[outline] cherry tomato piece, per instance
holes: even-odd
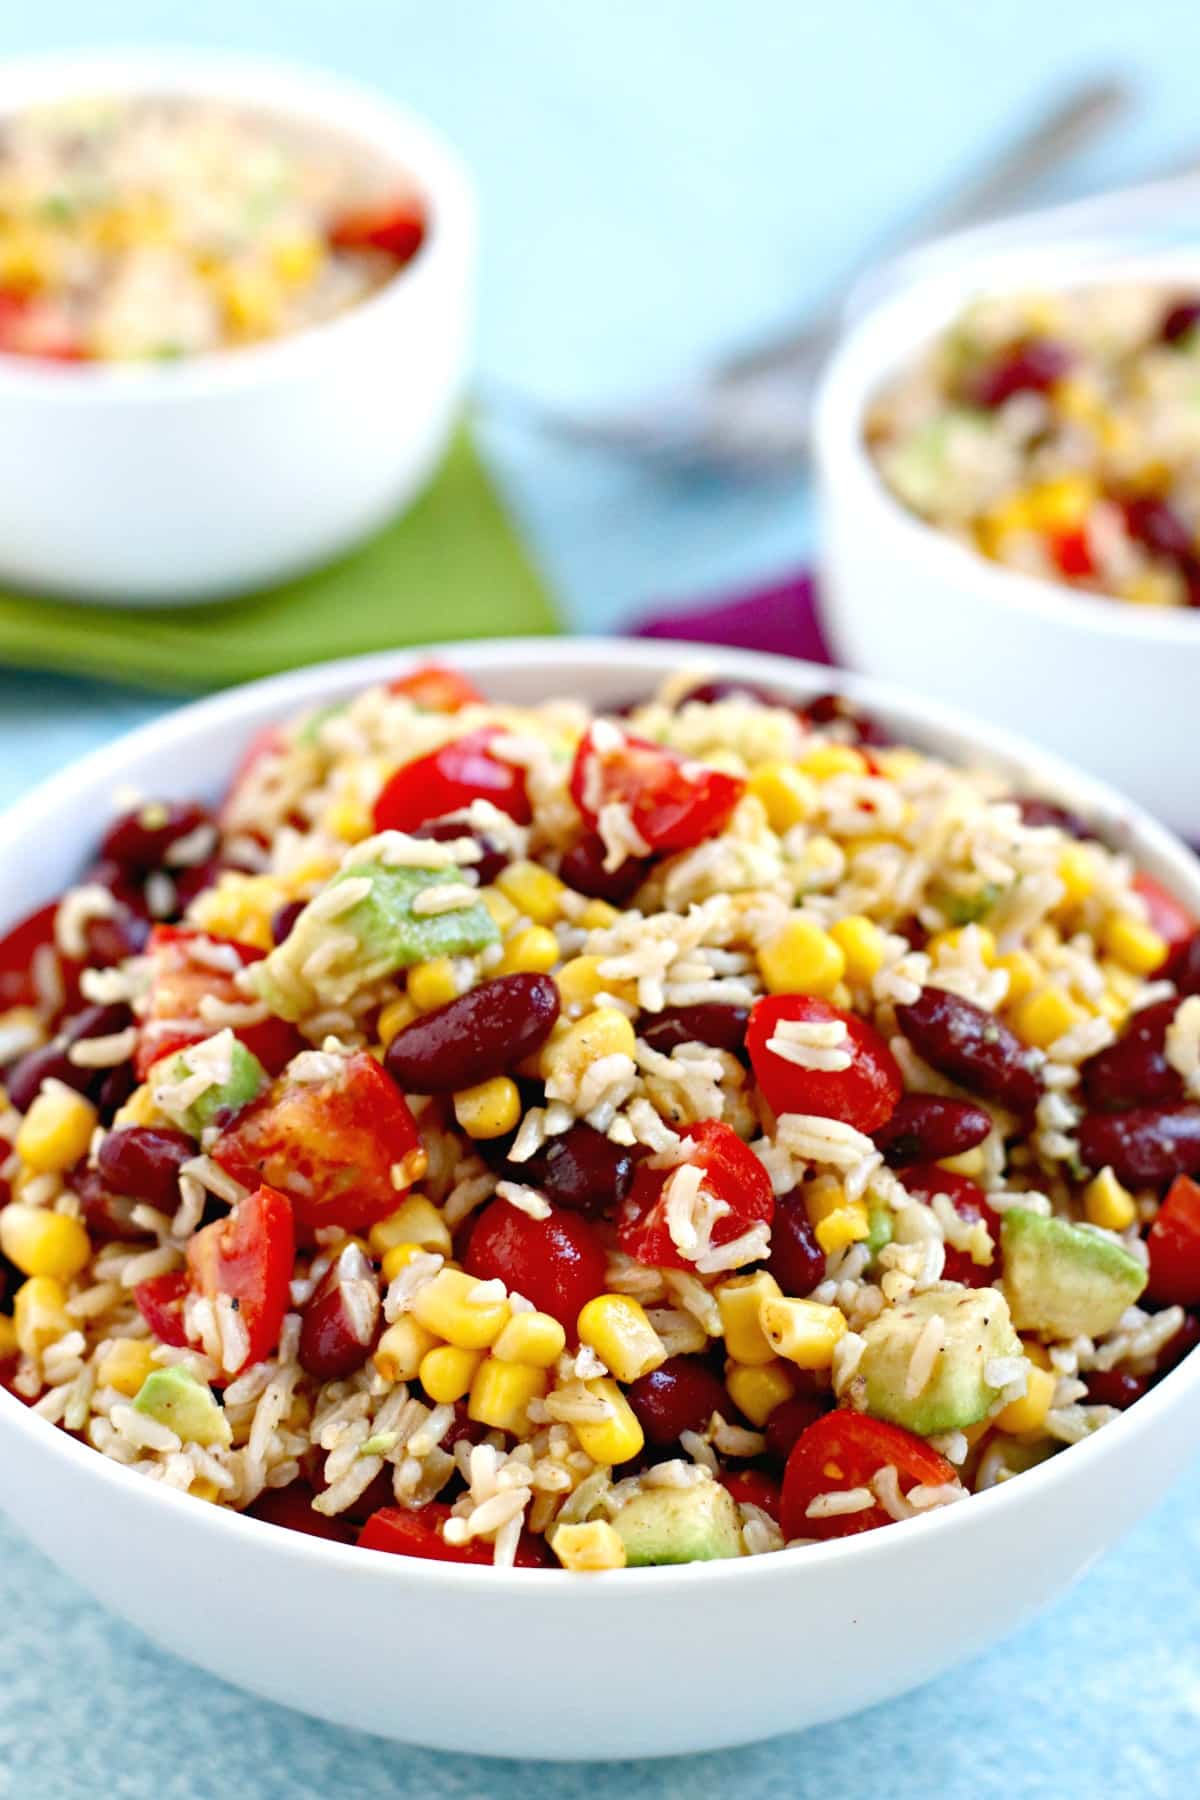
[[[238,1369],[229,1372],[231,1377],[269,1356],[278,1343],[283,1320],[290,1304],[290,1285],[296,1253],[291,1203],[285,1195],[264,1184],[232,1208],[228,1216],[198,1231],[187,1246],[187,1267],[192,1289],[215,1303],[222,1296],[233,1300],[248,1340],[247,1355]]]
[[[430,1560],[486,1565],[494,1564],[493,1545],[477,1539],[461,1546],[448,1544],[441,1532],[450,1514],[450,1506],[439,1502],[432,1502],[415,1510],[390,1507],[381,1508],[368,1518],[357,1539],[358,1547]],[[526,1568],[551,1566],[551,1558],[543,1539],[523,1531],[516,1551],[515,1566]]]
[[[206,994],[225,1004],[244,1004],[246,998],[235,985],[238,970],[262,959],[264,953],[258,948],[188,928],[158,925],[153,928],[146,948],[150,963],[150,985],[135,1061],[136,1074],[141,1081],[159,1059],[211,1036],[217,1028],[202,1018],[199,1007]],[[290,1024],[273,1016],[255,1025],[236,1028],[235,1034],[271,1074],[276,1074],[306,1045]],[[228,967],[213,966],[213,956],[223,957]]]
[[[546,1219],[536,1220],[501,1199],[493,1201],[480,1215],[471,1232],[464,1264],[467,1272],[484,1280],[500,1278],[509,1289],[520,1293],[539,1309],[558,1319],[573,1340],[579,1312],[588,1301],[605,1290],[606,1256],[600,1239],[587,1220],[578,1214],[553,1209]]]
[[[435,663],[427,663],[420,666],[411,672],[388,683],[388,690],[391,694],[408,698],[420,709],[452,714],[471,704],[482,703],[485,697],[468,678],[451,669]]]
[[[38,998],[32,975],[32,965],[35,954],[43,946],[54,946],[54,922],[59,902],[53,901],[20,920],[0,940],[0,1012],[13,1007],[35,1005]]]
[[[789,1456],[783,1482],[781,1525],[786,1538],[838,1538],[874,1529],[894,1522],[879,1503],[855,1512],[812,1517],[807,1510],[818,1495],[868,1486],[879,1470],[890,1465],[896,1469],[902,1494],[914,1485],[937,1486],[958,1480],[954,1467],[917,1436],[896,1425],[842,1409],[824,1415],[799,1436]]]
[[[1200,1304],[1200,1185],[1185,1174],[1175,1178],[1148,1233],[1149,1267],[1148,1293],[1158,1304],[1190,1306]]]
[[[186,1271],[177,1271],[149,1278],[134,1287],[134,1299],[139,1311],[160,1343],[182,1349],[188,1343],[183,1317],[183,1305],[191,1286]]]
[[[882,1037],[868,1021],[817,998],[797,993],[763,996],[752,1009],[746,1040],[755,1079],[775,1114],[798,1113],[837,1119],[866,1134],[878,1131],[890,1118],[903,1094],[903,1080],[899,1067]],[[842,1044],[852,1058],[849,1067],[841,1071],[821,1071],[802,1067],[769,1048],[780,1024],[843,1022],[847,1034]]]
[[[738,1504],[748,1504],[757,1507],[778,1523],[780,1518],[782,1496],[779,1484],[761,1470],[749,1469],[738,1472],[726,1471],[719,1478],[722,1484]]]
[[[683,1127],[681,1135],[693,1145],[687,1160],[701,1170],[703,1190],[727,1209],[713,1222],[709,1242],[714,1249],[731,1242],[758,1225],[770,1225],[776,1208],[770,1182],[756,1155],[725,1122],[709,1120]],[[695,1260],[684,1257],[669,1228],[667,1186],[678,1171],[674,1169],[654,1169],[643,1162],[637,1169],[631,1191],[616,1213],[618,1240],[623,1251],[640,1262],[657,1267],[695,1269]]]
[[[1197,928],[1197,922],[1186,909],[1170,892],[1151,876],[1140,871],[1133,877],[1132,887],[1144,900],[1150,925],[1166,942],[1169,952],[1187,940]]]
[[[1051,555],[1060,572],[1070,578],[1083,578],[1095,573],[1095,565],[1087,535],[1084,530],[1076,528],[1053,533],[1050,538]]]
[[[313,1490],[301,1481],[295,1481],[283,1489],[265,1489],[247,1510],[247,1516],[284,1528],[330,1541],[353,1544],[357,1535],[355,1527],[342,1516],[329,1517],[313,1509]]]
[[[987,1200],[984,1190],[970,1178],[931,1163],[911,1166],[898,1172],[903,1185],[916,1197],[928,1201],[938,1194],[947,1195],[957,1215],[969,1223],[985,1222],[992,1239],[993,1249],[991,1261],[983,1265],[976,1263],[968,1252],[946,1245],[942,1279],[975,1288],[990,1285],[1001,1275],[1001,1218]]]
[[[404,192],[384,203],[345,214],[334,223],[329,235],[333,248],[344,250],[372,250],[381,252],[401,265],[410,261],[422,246],[426,231],[426,214],[423,200],[414,192]]]
[[[605,721],[587,731],[578,748],[570,777],[570,793],[587,824],[595,828],[604,807],[615,804],[625,808],[633,826],[650,852],[676,851],[688,848],[722,831],[745,789],[745,780],[683,757],[650,741],[627,735],[614,725]]]
[[[374,805],[375,830],[412,831],[428,822],[466,808],[476,799],[485,799],[519,823],[528,823],[531,816],[523,770],[493,755],[488,747],[502,734],[498,728],[489,726],[456,740],[427,755],[402,765],[388,780]]]

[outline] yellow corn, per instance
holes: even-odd
[[[1029,520],[1034,529],[1052,532],[1077,530],[1084,522],[1097,497],[1096,485],[1088,476],[1068,475],[1041,483],[1029,491],[1027,498]]]
[[[413,1192],[408,1195],[395,1211],[372,1226],[369,1235],[369,1249],[375,1256],[382,1257],[396,1246],[409,1245],[449,1256],[451,1249],[451,1235],[440,1212],[426,1196]]]
[[[1184,580],[1176,569],[1163,565],[1147,567],[1129,581],[1122,591],[1122,598],[1137,605],[1155,607],[1176,607],[1186,604],[1187,590]]]
[[[993,1420],[994,1425],[1004,1432],[1016,1435],[1040,1432],[1045,1424],[1047,1414],[1051,1406],[1057,1382],[1055,1372],[1030,1364],[1026,1395],[1008,1403]]]
[[[580,1572],[593,1572],[626,1567],[626,1553],[623,1541],[613,1526],[606,1519],[589,1522],[559,1524],[552,1533],[551,1546],[564,1569]]]
[[[1059,910],[1068,910],[1078,907],[1089,898],[1094,889],[1096,870],[1094,855],[1086,845],[1072,844],[1064,850],[1058,862],[1057,873],[1064,889],[1063,897],[1059,904]]]
[[[87,1151],[98,1117],[95,1108],[82,1096],[58,1081],[50,1080],[45,1083],[26,1114],[18,1131],[15,1144],[16,1153],[29,1167],[41,1172],[62,1173],[79,1161]]]
[[[14,1301],[14,1325],[19,1348],[24,1355],[35,1359],[48,1346],[73,1329],[73,1322],[66,1310],[66,1294],[61,1282],[49,1276],[34,1276],[26,1280],[17,1290]]]
[[[952,1172],[977,1180],[985,1173],[986,1161],[982,1144],[954,1156],[939,1159],[938,1166]]]
[[[1042,970],[1036,959],[1028,950],[1018,949],[997,959],[995,967],[1007,973],[1009,980],[1005,1004],[1014,1005],[1031,993],[1042,977]]]
[[[484,1349],[490,1347],[501,1334],[510,1317],[509,1300],[481,1297],[486,1285],[464,1272],[444,1268],[414,1296],[411,1312],[418,1322],[441,1338],[464,1349]]]
[[[507,933],[516,925],[521,915],[518,910],[506,896],[496,887],[489,886],[482,889],[479,896],[493,920],[502,933]]]
[[[793,765],[780,762],[768,762],[757,766],[748,780],[748,792],[759,800],[765,811],[768,823],[774,832],[781,834],[812,817],[817,805],[817,796],[812,779]]]
[[[528,973],[546,973],[560,960],[561,953],[555,933],[546,926],[534,925],[517,932],[506,943],[503,956],[495,971],[499,974]]]
[[[792,1397],[795,1391],[795,1382],[786,1363],[774,1359],[769,1363],[752,1367],[731,1361],[726,1365],[725,1386],[736,1407],[753,1424],[761,1428],[775,1408]]]
[[[600,1378],[585,1383],[586,1389],[593,1397],[603,1401],[608,1409],[608,1415],[604,1420],[574,1422],[573,1428],[581,1448],[596,1463],[609,1466],[624,1462],[639,1454],[644,1446],[644,1434],[637,1418],[621,1390],[610,1378]]]
[[[986,927],[976,925],[968,927],[958,927],[946,929],[935,934],[930,938],[927,948],[930,954],[936,957],[939,952],[951,956],[959,954],[965,947],[964,933],[970,929],[974,934],[973,943],[983,963],[990,967],[995,965],[997,950],[994,934]]]
[[[531,1401],[545,1394],[549,1381],[547,1370],[522,1364],[501,1361],[490,1356],[479,1365],[470,1386],[468,1412],[471,1419],[490,1428],[522,1435],[529,1427],[528,1408]]]
[[[455,1117],[461,1129],[473,1139],[487,1140],[502,1136],[517,1125],[521,1114],[520,1093],[515,1083],[508,1076],[498,1076],[470,1088],[458,1091],[453,1097]]]
[[[254,876],[228,870],[213,887],[203,890],[192,902],[188,910],[189,923],[206,932],[238,940],[268,952],[274,944],[271,922],[275,913],[289,898],[283,884],[274,877],[262,875]]]
[[[803,1299],[783,1297],[765,1299],[760,1310],[760,1320],[764,1333],[776,1353],[806,1370],[828,1369],[832,1361],[834,1348],[847,1329],[845,1317],[838,1308]]]
[[[463,1349],[453,1345],[437,1345],[428,1350],[420,1362],[419,1379],[428,1397],[437,1404],[449,1404],[461,1399],[469,1392],[475,1375],[484,1355],[484,1351]]]
[[[884,935],[879,926],[863,914],[854,914],[841,919],[830,927],[830,935],[841,950],[845,961],[845,975],[852,983],[868,983],[882,966],[884,958]]]
[[[817,781],[822,781],[841,774],[861,775],[866,773],[868,766],[861,752],[852,746],[836,744],[820,744],[810,748],[799,760],[798,767],[806,775]]]
[[[222,267],[214,276],[213,285],[231,328],[240,335],[248,337],[262,337],[270,335],[278,329],[281,311],[281,294],[279,284],[267,271],[254,265],[246,264]]]
[[[759,949],[757,959],[764,983],[770,993],[802,993],[816,995],[829,995],[841,980],[846,971],[846,957],[839,943],[817,923],[796,914],[778,934]]]
[[[382,1254],[381,1267],[384,1280],[388,1283],[394,1280],[415,1257],[428,1254],[422,1245],[414,1243],[402,1242],[392,1246]]]
[[[832,1255],[854,1243],[865,1240],[870,1234],[868,1211],[865,1201],[858,1200],[837,1208],[832,1211],[815,1226],[815,1235],[819,1245],[826,1255]]]
[[[1036,1338],[1026,1337],[1021,1340],[1025,1357],[1039,1368],[1048,1370],[1053,1367],[1047,1350]]]
[[[500,1361],[519,1363],[538,1368],[551,1368],[565,1348],[566,1334],[560,1322],[548,1314],[538,1311],[514,1313],[492,1347],[492,1355]]]
[[[270,246],[270,259],[273,272],[286,286],[306,286],[314,279],[325,257],[325,250],[322,240],[315,233],[297,231],[289,235],[277,238]]]
[[[1111,1168],[1106,1166],[1086,1186],[1083,1196],[1085,1214],[1090,1224],[1115,1232],[1122,1232],[1136,1221],[1137,1208],[1133,1197],[1117,1178]]]
[[[761,1303],[766,1299],[780,1296],[781,1290],[775,1278],[764,1269],[751,1274],[731,1277],[716,1287],[715,1292],[727,1353],[735,1362],[745,1365],[764,1365],[773,1360],[774,1353],[762,1330],[759,1319]]]
[[[617,1055],[633,1056],[637,1045],[634,1029],[627,1015],[611,1007],[600,1007],[578,1019],[548,1041],[541,1054],[540,1065],[546,1079],[565,1074],[578,1081],[588,1068],[603,1057]]]
[[[659,1367],[667,1358],[666,1349],[639,1302],[629,1296],[609,1293],[597,1296],[584,1305],[578,1316],[578,1332],[581,1342],[593,1349],[618,1381],[629,1383]]]
[[[14,1201],[0,1210],[0,1250],[27,1276],[51,1276],[59,1281],[68,1282],[84,1268],[91,1256],[91,1246],[86,1229],[78,1219]]]
[[[411,998],[406,995],[393,1000],[381,1009],[377,1024],[377,1033],[380,1043],[386,1048],[396,1036],[418,1017],[417,1009]]]
[[[437,1337],[409,1315],[403,1315],[384,1331],[377,1344],[372,1358],[376,1371],[389,1382],[411,1381],[417,1378],[423,1359],[437,1344]]]
[[[1101,948],[1122,966],[1135,975],[1148,976],[1158,969],[1166,958],[1168,947],[1165,940],[1145,922],[1129,914],[1114,914],[1107,919],[1101,934]]]
[[[422,1013],[434,1010],[457,998],[460,991],[454,963],[449,957],[438,957],[410,968],[407,979],[407,993],[414,1006]]]
[[[803,1198],[808,1222],[815,1228],[821,1221],[848,1204],[843,1185],[833,1174],[823,1174],[806,1183],[803,1189]]]
[[[517,910],[535,924],[546,926],[553,924],[561,914],[563,896],[567,891],[563,882],[538,864],[523,859],[507,865],[496,877],[496,885]]]
[[[156,1366],[153,1359],[152,1346],[147,1340],[135,1339],[114,1340],[100,1357],[97,1366],[97,1380],[100,1386],[113,1388],[130,1398],[135,1397],[147,1377]]]
[[[14,1320],[8,1315],[0,1314],[0,1365],[19,1354],[18,1339]]]
[[[618,998],[635,999],[635,986],[631,982],[614,980],[601,975],[600,970],[606,958],[593,954],[583,954],[568,961],[554,975],[564,1007],[575,1007],[591,1002],[602,992]]]
[[[1085,1012],[1063,988],[1048,986],[1029,994],[1013,1011],[1013,1025],[1019,1037],[1028,1045],[1046,1050],[1060,1037],[1086,1017]]]
[[[201,1477],[192,1481],[187,1491],[190,1496],[209,1503],[216,1503],[222,1491],[217,1484],[209,1479]]]
[[[587,903],[580,915],[578,923],[586,930],[606,929],[616,923],[621,916],[619,910],[611,904],[600,899],[591,899]]]
[[[882,774],[895,783],[902,782],[923,768],[926,760],[920,753],[910,748],[898,747],[883,747],[873,750],[873,756]]]

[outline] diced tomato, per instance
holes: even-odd
[[[823,1000],[802,994],[778,994],[763,997],[753,1006],[746,1041],[756,1081],[775,1114],[797,1113],[837,1119],[866,1134],[876,1131],[890,1119],[903,1092],[903,1076],[887,1044],[871,1024],[852,1012],[841,1010]],[[842,1046],[852,1058],[849,1067],[841,1071],[821,1071],[802,1067],[768,1047],[781,1024],[843,1022],[847,1034]]]
[[[287,1529],[327,1540],[353,1544],[357,1535],[355,1527],[341,1516],[329,1517],[314,1510],[312,1503],[314,1497],[312,1489],[302,1481],[295,1481],[283,1489],[265,1489],[247,1510],[247,1515]]]
[[[688,1160],[701,1169],[703,1190],[727,1209],[712,1225],[710,1241],[713,1249],[733,1241],[758,1224],[771,1224],[775,1205],[771,1184],[759,1159],[725,1122],[709,1120],[683,1127],[681,1135],[691,1143]],[[666,1187],[676,1170],[651,1168],[646,1162],[639,1164],[631,1191],[617,1212],[617,1235],[622,1250],[639,1261],[655,1267],[695,1269],[672,1238],[668,1225]]]
[[[150,1278],[134,1286],[134,1297],[137,1307],[156,1338],[164,1344],[179,1348],[186,1346],[187,1338],[183,1316],[183,1306],[191,1284],[185,1271],[177,1271]]]
[[[1200,1306],[1200,1184],[1185,1175],[1179,1175],[1173,1182],[1147,1235],[1149,1254],[1149,1295],[1161,1305]]]
[[[720,1477],[721,1482],[737,1503],[753,1505],[765,1512],[775,1521],[779,1522],[782,1498],[779,1484],[760,1470],[749,1469],[738,1472],[725,1472]]]
[[[578,1214],[553,1209],[546,1219],[534,1219],[502,1199],[494,1200],[480,1215],[471,1232],[464,1264],[468,1272],[484,1280],[498,1279],[559,1321],[574,1340],[578,1315],[584,1305],[605,1289],[606,1258],[603,1245],[593,1226]]]
[[[409,262],[421,247],[427,230],[426,211],[422,198],[414,191],[406,191],[379,205],[345,214],[333,224],[329,234],[330,243],[339,250],[377,250],[401,264]]]
[[[1169,950],[1186,941],[1197,928],[1197,922],[1180,902],[1154,878],[1143,872],[1137,872],[1131,886],[1145,901],[1150,925],[1166,942]]]
[[[452,714],[469,705],[483,702],[484,696],[468,678],[458,672],[435,663],[427,663],[387,684],[389,693],[406,697],[421,709]]]
[[[489,726],[456,740],[431,753],[401,766],[387,781],[374,806],[374,822],[377,830],[411,831],[426,823],[466,808],[476,799],[485,799],[519,823],[528,823],[531,816],[523,770],[492,755],[488,746],[502,734],[498,728]]]
[[[358,1536],[358,1547],[429,1560],[491,1565],[494,1559],[492,1543],[475,1540],[459,1547],[448,1543],[440,1533],[450,1515],[450,1507],[444,1503],[433,1502],[414,1510],[391,1507],[382,1508],[369,1518]],[[544,1540],[528,1532],[523,1532],[516,1551],[515,1566],[525,1568],[550,1566],[551,1559]]]
[[[213,1302],[224,1296],[233,1300],[249,1341],[247,1357],[234,1374],[268,1357],[276,1347],[288,1305],[296,1251],[291,1203],[285,1195],[264,1184],[233,1207],[227,1217],[199,1230],[187,1245],[187,1267],[192,1288]]]
[[[985,1222],[993,1242],[992,1260],[985,1264],[977,1264],[968,1252],[946,1245],[943,1279],[976,1288],[991,1285],[1002,1273],[1000,1216],[987,1201],[984,1190],[970,1178],[943,1168],[934,1162],[911,1166],[898,1172],[900,1181],[915,1196],[928,1200],[939,1193],[948,1196],[956,1213],[968,1223]]]
[[[263,1180],[291,1198],[299,1241],[311,1243],[315,1230],[334,1225],[351,1232],[366,1228],[395,1209],[408,1186],[425,1165],[419,1133],[401,1091],[369,1053],[361,1051],[345,1059],[336,1073],[320,1081],[299,1083],[281,1077],[219,1137],[211,1153],[218,1163],[248,1186]]]
[[[37,359],[59,362],[78,362],[86,359],[87,353],[82,343],[52,311],[22,295],[0,290],[0,351]]]
[[[788,1459],[783,1484],[781,1523],[785,1538],[836,1538],[871,1530],[893,1522],[880,1504],[849,1513],[810,1517],[806,1511],[818,1495],[868,1486],[879,1471],[888,1465],[896,1469],[902,1494],[915,1485],[936,1486],[957,1480],[955,1468],[917,1436],[896,1425],[839,1408],[816,1421],[800,1435]]]
[[[261,960],[264,953],[258,948],[187,928],[155,925],[146,947],[150,962],[150,985],[134,1067],[140,1081],[157,1060],[212,1035],[218,1027],[201,1019],[200,1004],[206,994],[225,1004],[244,1004],[246,999],[236,985],[236,970],[217,968],[193,953],[196,945],[214,945],[235,955],[240,968]],[[273,1016],[253,1026],[236,1027],[236,1035],[272,1075],[278,1073],[306,1044],[290,1024]]]
[[[22,919],[0,938],[0,1012],[16,1006],[30,1006],[36,1004],[38,998],[32,975],[32,965],[35,952],[44,945],[54,946],[54,924],[58,901],[53,901]]]
[[[1064,575],[1077,578],[1089,576],[1096,571],[1086,532],[1077,528],[1053,533],[1050,538],[1050,552],[1057,566]]]
[[[688,759],[653,742],[626,734],[606,721],[589,729],[578,746],[570,778],[570,793],[587,824],[596,828],[603,807],[614,803],[627,809],[633,827],[652,852],[679,851],[722,831],[747,785],[741,778]]]

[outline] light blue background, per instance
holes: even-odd
[[[1088,159],[1077,179],[1099,184],[1200,146],[1195,106],[1200,20],[1194,1],[1016,0],[978,7],[959,0],[847,0],[817,6],[794,0],[610,0],[587,7],[558,0],[222,0],[165,5],[59,0],[53,12],[8,4],[0,18],[0,54],[95,42],[176,41],[288,53],[375,80],[429,113],[459,142],[479,176],[486,226],[480,374],[564,402],[631,392],[803,309],[886,227],[996,142],[1035,100],[1069,79],[1114,67],[1139,76],[1143,113]],[[797,1796],[919,1796],[1150,1799],[1195,1792],[1200,1730],[1200,1508],[1193,1474],[1140,1530],[1039,1623],[971,1667],[909,1699],[815,1734],[707,1759],[542,1772],[408,1751],[269,1709],[167,1659],[102,1613],[0,1525],[0,1793],[36,1800],[100,1796],[375,1796],[581,1795]],[[791,484],[749,490],[660,479],[586,455],[563,453],[496,423],[484,438],[495,472],[576,624],[605,628],[647,604],[784,572],[806,555],[810,527],[803,489]],[[0,801],[167,703],[132,691],[0,671]]]

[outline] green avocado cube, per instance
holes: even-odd
[[[866,1383],[867,1413],[925,1436],[962,1429],[986,1418],[1002,1390],[987,1379],[987,1368],[992,1359],[1022,1357],[1023,1347],[1013,1328],[1007,1302],[997,1289],[934,1288],[886,1309],[863,1329],[865,1345],[857,1371]],[[927,1377],[913,1381],[913,1355],[932,1320],[941,1321],[941,1342]]]
[[[713,1480],[702,1480],[686,1488],[648,1488],[622,1506],[611,1522],[625,1546],[628,1567],[736,1558],[744,1553],[739,1516],[734,1501],[725,1488]]]
[[[227,1417],[208,1386],[181,1366],[173,1366],[154,1370],[146,1378],[132,1403],[134,1410],[153,1419],[174,1431],[183,1440],[207,1447],[218,1446],[228,1448],[232,1442],[232,1431]]]
[[[1011,1206],[1004,1213],[1001,1231],[1004,1271],[1003,1284],[1016,1325],[1056,1340],[1069,1340],[1079,1336],[1098,1337],[1115,1328],[1124,1312],[1139,1299],[1148,1281],[1147,1268],[1115,1239],[1093,1227]]]
[[[209,1088],[176,1117],[181,1128],[198,1139],[209,1126],[217,1122],[226,1123],[255,1099],[268,1084],[267,1072],[256,1056],[238,1038],[232,1038],[229,1073],[225,1080]],[[153,1076],[156,1082],[175,1083],[186,1080],[193,1071],[186,1049],[170,1059],[165,1066],[157,1065]]]

